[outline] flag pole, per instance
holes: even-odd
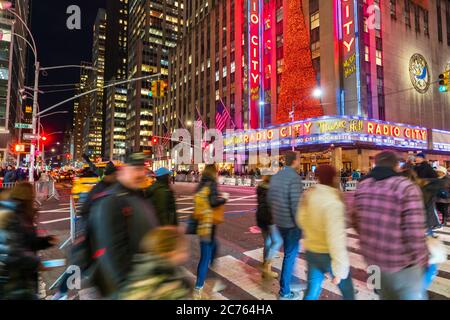
[[[228,109],[224,102],[223,101],[221,97],[219,97],[220,101],[224,107],[224,108],[226,111],[230,119],[231,124],[232,124],[235,130],[237,127],[232,118],[231,114]]]

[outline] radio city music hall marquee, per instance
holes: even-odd
[[[426,149],[428,145],[428,134],[427,129],[403,124],[397,124],[354,117],[322,117],[316,119],[291,123],[262,130],[242,132],[234,135],[225,137],[224,141],[225,149],[234,149],[251,148],[265,143],[272,144],[276,144],[283,140],[289,140],[286,146],[290,146],[293,138],[297,146],[304,144],[340,142],[344,143],[349,142],[357,142],[390,146],[406,147]]]

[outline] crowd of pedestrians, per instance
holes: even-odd
[[[261,231],[264,248],[261,269],[262,280],[279,279],[280,288],[278,294],[280,300],[316,300],[320,298],[323,283],[327,278],[337,286],[346,300],[354,300],[356,295],[352,280],[346,229],[352,226],[359,235],[361,253],[366,263],[379,269],[380,286],[375,289],[381,299],[426,299],[428,289],[436,275],[439,263],[446,261],[447,257],[434,231],[447,223],[450,186],[450,179],[446,168],[440,167],[433,169],[422,153],[400,166],[400,160],[396,154],[389,151],[379,153],[375,158],[375,167],[367,175],[355,177],[359,181],[352,208],[346,208],[340,185],[340,173],[331,165],[321,165],[314,172],[317,183],[304,192],[300,173],[300,154],[289,151],[284,156],[284,162],[276,171],[269,168],[257,172],[263,179],[256,189],[257,200],[256,221]],[[107,164],[102,178],[82,199],[79,222],[80,231],[68,258],[69,265],[76,265],[81,269],[83,288],[94,288],[96,299],[208,299],[211,292],[223,290],[224,286],[220,280],[207,281],[209,269],[214,266],[219,248],[218,230],[224,221],[224,208],[229,198],[228,194],[219,192],[217,181],[219,173],[215,165],[206,165],[195,191],[193,202],[194,212],[188,220],[186,228],[180,226],[177,215],[176,196],[170,182],[174,172],[166,168],[159,168],[154,174],[157,180],[149,186],[147,182],[149,171],[146,165],[148,161],[144,154],[137,153],[129,156],[124,166],[116,167],[112,162]],[[37,253],[56,244],[58,240],[55,236],[38,237],[36,230],[36,211],[33,207],[33,185],[19,182],[10,192],[0,193],[0,299],[37,299],[37,272],[45,270]],[[191,255],[187,234],[196,236],[200,250],[195,281],[191,280],[182,266]],[[307,271],[306,284],[293,284],[293,276],[300,249],[305,252]],[[61,278],[55,299],[67,299],[69,292],[68,281],[72,273],[68,271]],[[272,264],[281,249],[284,254],[280,275],[272,269]]]

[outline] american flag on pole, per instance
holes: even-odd
[[[167,128],[165,124],[163,124],[163,130],[162,145],[165,146],[171,141],[171,134],[169,130]]]
[[[215,116],[216,124],[216,129],[220,131],[221,131],[226,127],[226,123],[229,118],[230,120],[230,116],[229,113],[224,104],[222,100],[220,99],[217,104],[216,111],[216,118]]]

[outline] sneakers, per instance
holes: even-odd
[[[286,295],[279,295],[279,300],[301,300],[301,294],[299,292],[295,292],[293,291]]]
[[[277,279],[278,277],[278,273],[272,271],[272,265],[271,261],[268,261],[264,263],[262,267],[262,277],[266,279]]]
[[[210,297],[206,293],[203,288],[195,288],[193,292],[193,299],[196,300],[210,300]]]

